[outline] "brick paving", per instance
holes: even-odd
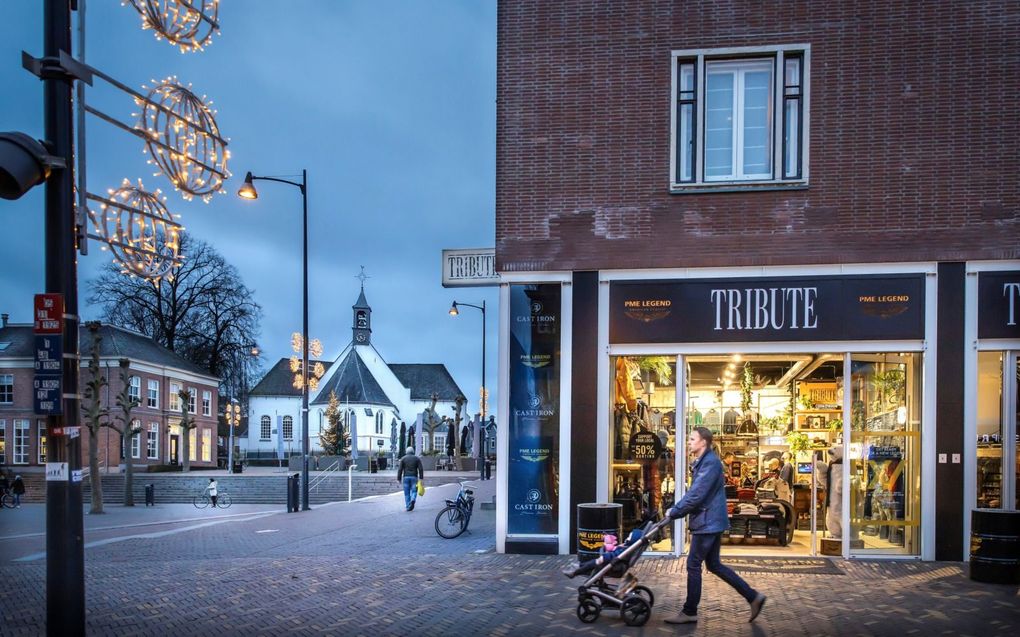
[[[661,620],[679,609],[684,577],[682,559],[644,558],[635,572],[655,592],[657,599],[651,620],[642,628],[628,627],[611,611],[588,625],[575,617],[577,583],[558,573],[572,559],[564,556],[523,556],[494,554],[494,512],[476,509],[469,534],[453,540],[439,539],[431,525],[444,497],[453,497],[456,486],[431,488],[413,513],[404,512],[399,494],[320,507],[310,512],[232,518],[204,527],[168,533],[155,537],[139,537],[138,528],[125,528],[123,540],[86,549],[88,632],[93,635],[251,635],[255,634],[350,635],[668,635],[884,635],[941,634],[987,636],[1020,634],[1020,596],[1016,588],[971,582],[962,563],[833,562],[834,567],[785,569],[778,560],[738,560],[746,578],[770,597],[756,624],[746,623],[747,604],[709,574],[698,625],[673,628]],[[44,632],[45,561],[12,562],[32,551],[15,541],[0,539],[0,635],[36,635]],[[479,500],[492,494],[493,481],[478,486]]]

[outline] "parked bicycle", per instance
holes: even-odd
[[[447,539],[451,539],[459,536],[467,530],[473,510],[474,501],[473,490],[467,486],[468,483],[461,482],[459,492],[455,500],[446,500],[447,506],[438,513],[435,522],[435,529],[440,536]]]
[[[208,494],[203,492],[204,493],[194,496],[193,503],[196,508],[202,509],[208,507],[212,504],[211,498]],[[227,493],[220,491],[217,497],[216,507],[221,508],[229,508],[232,503],[231,497]]]
[[[0,492],[0,508],[15,508],[14,498],[13,494],[6,490]]]

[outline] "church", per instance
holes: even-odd
[[[428,436],[422,437],[422,415],[436,395],[436,417],[454,418],[457,400],[465,401],[465,396],[443,364],[388,364],[373,343],[372,310],[366,299],[362,282],[361,292],[353,308],[351,339],[334,361],[309,360],[310,370],[320,362],[324,372],[309,396],[309,441],[311,455],[321,454],[320,434],[328,425],[326,414],[331,392],[337,396],[341,409],[341,418],[352,437],[352,456],[383,452],[387,455],[402,455],[403,451],[396,448],[402,424],[408,430],[415,428],[418,450],[429,450]],[[249,459],[287,458],[301,453],[301,390],[294,386],[294,376],[288,359],[280,359],[251,391],[249,401],[249,424],[247,437],[239,440]],[[432,448],[441,452],[445,449],[447,430],[439,426],[434,433]],[[463,418],[469,420],[465,408]]]

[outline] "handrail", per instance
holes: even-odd
[[[81,469],[82,482],[87,478],[89,478],[91,483],[90,477],[91,473],[91,466],[87,466]],[[99,472],[104,473],[103,469],[104,469],[106,465],[106,461],[105,459],[99,462]]]
[[[327,478],[339,472],[340,461],[338,459],[318,476],[309,484],[309,491],[315,491],[320,484]]]

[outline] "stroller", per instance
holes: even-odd
[[[658,538],[661,531],[673,521],[667,517],[661,521],[649,520],[640,528],[644,534],[618,555],[600,565],[578,589],[578,604],[576,613],[581,622],[590,623],[596,621],[603,609],[619,610],[620,615],[628,626],[642,626],[649,620],[654,602],[654,594],[649,588],[638,584],[637,577],[629,571],[638,561],[647,547]],[[618,582],[608,581],[619,578]]]

